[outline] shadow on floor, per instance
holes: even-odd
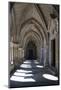
[[[9,81],[9,86],[10,88],[19,88],[20,87],[50,86],[50,85],[59,85],[59,80],[56,81],[53,80],[53,81],[52,80],[49,80],[43,77],[43,74],[47,73],[46,74],[51,74],[52,75],[50,71],[42,66],[37,61],[34,61],[34,60],[28,60],[24,62],[23,63],[22,65],[20,65],[20,67],[17,69],[16,70],[10,78],[13,76],[16,77],[16,78],[19,78],[20,79],[20,81],[15,80],[15,77],[14,80],[10,79],[10,81]],[[34,82],[31,81],[24,81],[29,79],[29,80],[31,79],[34,80]],[[23,81],[21,81],[22,78],[24,78],[24,80]],[[19,70],[17,71],[17,70]],[[18,71],[19,71],[19,72]],[[30,76],[29,76],[30,75]],[[20,78],[21,78],[21,79]]]

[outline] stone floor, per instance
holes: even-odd
[[[16,70],[10,78],[10,88],[14,88],[25,87],[38,86],[45,86],[54,85],[58,85],[59,84],[58,77],[53,75],[52,74],[49,68],[45,68],[45,67],[39,64],[40,63],[35,60],[27,60],[23,62],[23,65],[22,63],[18,69],[16,69]]]

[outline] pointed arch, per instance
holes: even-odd
[[[27,25],[33,24],[37,29],[37,32],[39,32],[41,36],[42,33],[42,35],[46,41],[47,43],[47,33],[45,29],[44,31],[44,27],[40,24],[40,22],[36,20],[36,19],[32,17],[33,18],[31,18],[27,20],[21,25],[20,30],[19,37],[20,35],[20,34],[23,28]]]

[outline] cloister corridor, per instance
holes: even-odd
[[[13,2],[9,2],[9,87],[12,88],[26,87],[33,86],[46,86],[55,85],[59,85],[59,63],[60,65],[59,58],[59,25],[59,5],[45,4],[27,3]]]

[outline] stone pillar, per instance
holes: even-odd
[[[45,54],[45,59],[44,66],[49,66],[49,47],[47,45],[44,52]]]
[[[55,55],[56,59],[56,69],[58,73],[59,67],[59,33],[57,31],[56,36],[56,48],[55,46],[56,50],[56,57]]]
[[[40,46],[39,51],[39,58],[40,60],[39,59],[41,65],[42,63],[42,48]]]
[[[13,44],[13,53],[14,61],[14,65],[17,65],[18,61],[18,44],[14,43]]]
[[[46,64],[47,60],[46,61],[47,52],[46,54],[47,50],[45,46],[44,49],[44,66],[48,65]]]
[[[48,39],[47,46],[46,50],[47,48],[46,53],[46,66],[49,66],[49,57],[50,49],[49,51],[50,45],[49,46],[50,42],[50,34],[51,33],[47,32],[48,34]]]
[[[40,58],[41,59],[40,62],[43,66],[44,64],[44,48],[42,46],[40,53],[41,51]]]
[[[48,65],[46,64],[47,60],[47,47],[45,39],[44,42],[43,53],[44,62],[44,66]]]
[[[49,65],[51,68],[51,40],[49,40]]]
[[[10,56],[10,64],[13,64],[13,45],[11,41],[10,43],[10,48],[9,46],[10,50],[9,49],[10,53],[9,51]]]

